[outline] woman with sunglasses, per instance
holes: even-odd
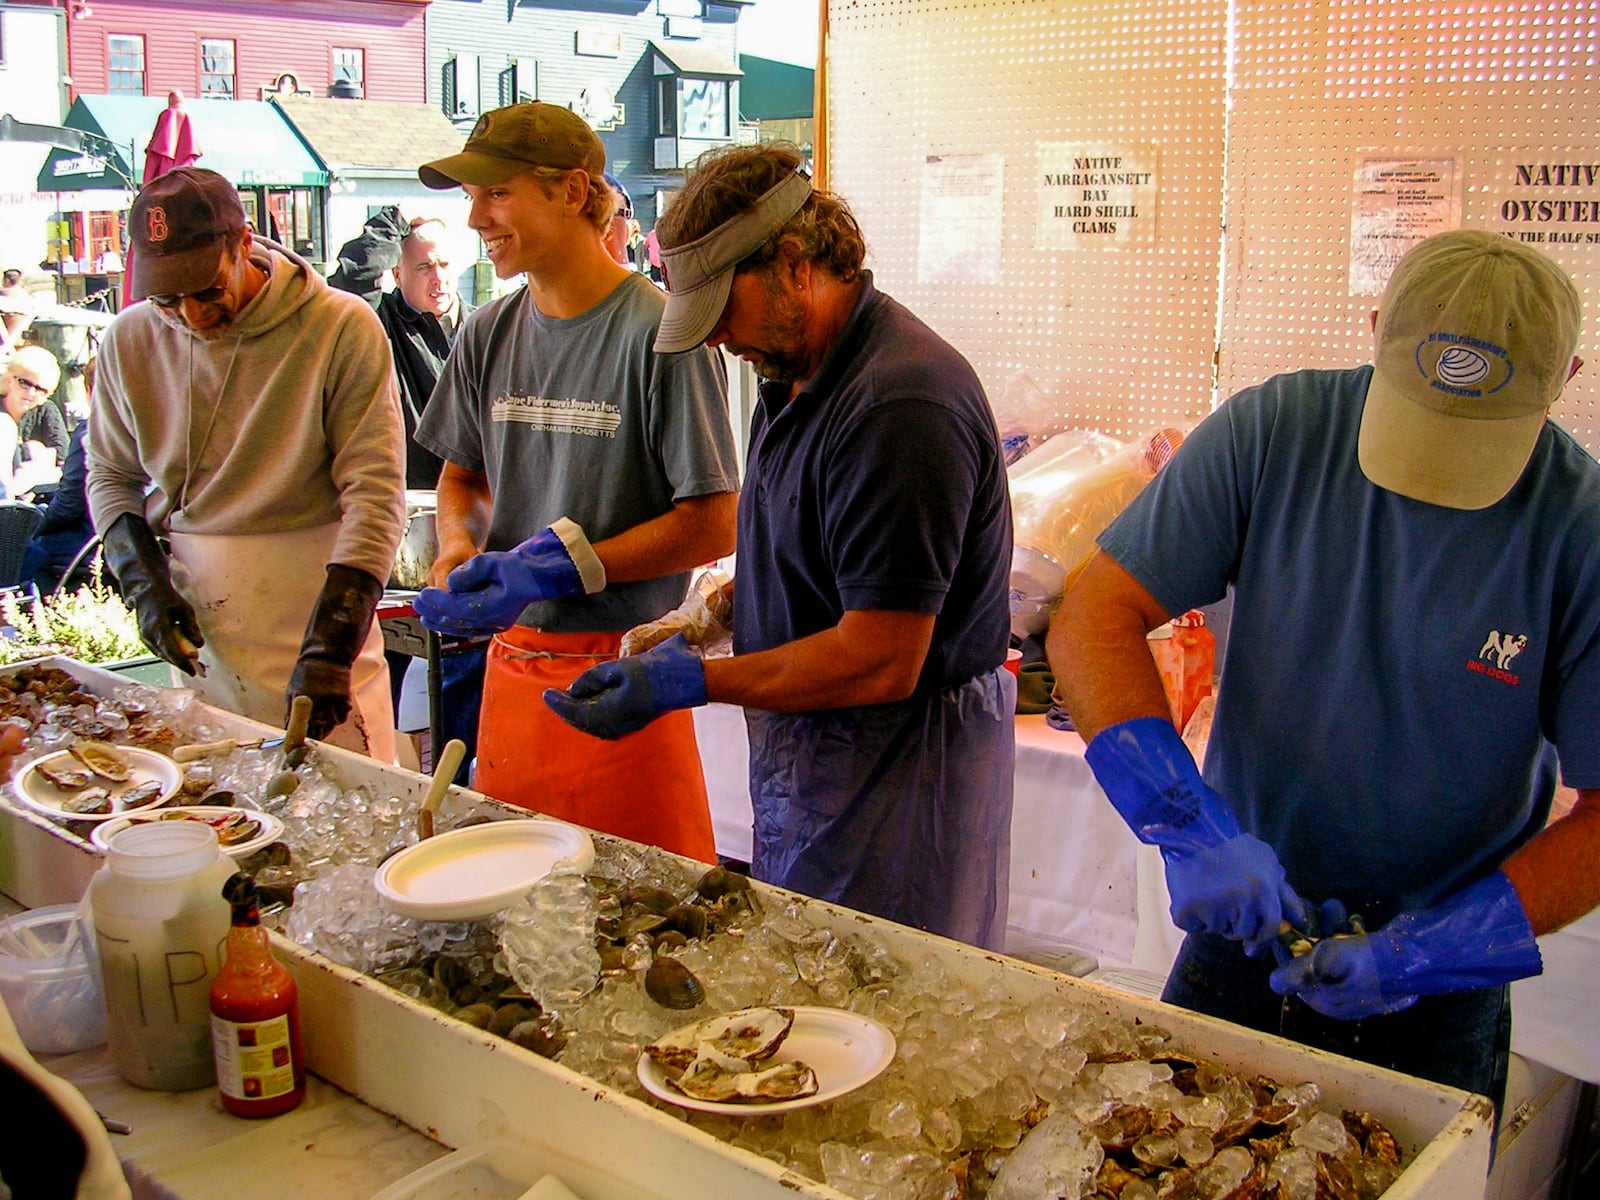
[[[27,412],[51,397],[59,381],[60,367],[54,356],[42,346],[32,345],[19,348],[9,361],[0,380],[0,487],[6,500],[23,498],[40,484],[54,481],[60,477],[53,449],[24,441],[18,427]]]

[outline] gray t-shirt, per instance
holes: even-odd
[[[680,499],[738,490],[735,448],[728,415],[725,372],[719,356],[705,347],[677,355],[656,355],[651,347],[666,299],[644,277],[633,274],[595,307],[571,319],[553,319],[539,312],[527,288],[483,306],[463,326],[416,432],[416,441],[458,467],[487,475],[494,502],[486,550],[508,550],[564,516],[576,521],[595,544],[665,513]],[[672,609],[685,597],[687,572],[643,582],[610,584],[596,595],[528,605],[519,623],[558,632],[620,631]]]

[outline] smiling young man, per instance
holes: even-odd
[[[603,243],[617,199],[604,180],[605,152],[596,134],[571,110],[536,102],[495,110],[481,118],[461,153],[420,167],[420,179],[432,188],[462,187],[471,202],[469,221],[501,280],[524,275],[526,286],[475,311],[460,333],[416,437],[446,461],[438,488],[439,559],[415,607],[429,628],[449,634],[492,638],[483,698],[475,786],[496,798],[708,861],[714,858],[709,807],[689,714],[612,746],[572,731],[539,702],[546,687],[563,687],[590,665],[616,657],[622,633],[683,601],[691,569],[733,549],[737,478],[722,362],[702,347],[662,356],[651,350],[665,302],[658,289],[614,260]]]
[[[208,702],[271,724],[281,724],[295,695],[312,698],[311,733],[389,762],[394,756],[393,715],[375,610],[394,560],[404,523],[402,430],[384,333],[371,309],[356,297],[332,290],[303,259],[251,231],[235,188],[214,171],[181,167],[144,186],[129,213],[134,255],[128,295],[131,302],[110,326],[102,343],[88,433],[88,498],[107,558],[151,648],[194,679],[189,686]]]

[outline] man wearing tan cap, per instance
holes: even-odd
[[[1175,922],[1188,932],[1164,997],[1184,1006],[1501,1100],[1509,1035],[1508,982],[1542,970],[1535,940],[1600,903],[1600,743],[1593,720],[1600,689],[1600,466],[1546,414],[1577,366],[1580,298],[1564,271],[1544,255],[1489,231],[1456,230],[1421,241],[1398,264],[1379,305],[1373,365],[1281,375],[1231,398],[1193,433],[1154,482],[1099,539],[1101,548],[1063,604],[1049,636],[1050,658],[1097,778],[1139,838],[1162,847]],[[1175,728],[1144,635],[1173,615],[1219,600],[1231,589],[1234,605],[1203,780]],[[1575,812],[1547,826],[1558,769],[1580,795]]]
[[[185,673],[203,700],[270,724],[283,724],[289,701],[302,694],[312,700],[310,733],[389,762],[394,759],[394,723],[380,633],[373,618],[401,538],[405,518],[403,433],[385,336],[376,316],[359,298],[331,290],[306,261],[251,230],[235,188],[214,171],[179,167],[143,187],[130,210],[133,268],[126,306],[109,328],[101,347],[89,424],[87,495],[107,559],[151,649]]]
[[[691,569],[732,551],[737,475],[722,363],[703,348],[660,356],[651,351],[665,301],[658,289],[614,260],[603,244],[617,199],[604,182],[605,151],[591,128],[568,109],[537,102],[501,108],[481,118],[462,152],[418,169],[428,187],[462,187],[472,204],[469,219],[500,279],[525,275],[526,286],[475,311],[460,330],[416,438],[446,461],[438,486],[439,556],[415,607],[425,625],[448,635],[491,639],[477,746],[476,787],[499,799],[707,861],[715,858],[707,795],[689,714],[612,747],[573,731],[550,714],[538,698],[547,687],[563,687],[587,667],[616,656],[623,632],[683,601]]]
[[[774,143],[703,155],[658,226],[670,296],[655,346],[668,353],[707,343],[749,360],[764,380],[752,423],[747,483],[739,505],[739,559],[733,597],[734,657],[700,659],[679,635],[643,654],[602,665],[545,701],[568,721],[603,737],[621,737],[667,713],[715,700],[745,706],[755,822],[752,873],[760,879],[981,946],[1001,947],[1006,925],[1014,751],[1015,678],[1002,669],[1009,638],[1010,506],[998,433],[981,385],[964,358],[873,283],[860,230],[842,199],[813,188],[793,145]]]

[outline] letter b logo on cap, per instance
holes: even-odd
[[[148,234],[148,240],[152,243],[161,243],[167,238],[169,232],[165,210],[160,206],[152,206],[147,212]]]

